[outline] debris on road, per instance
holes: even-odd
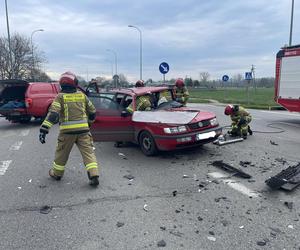
[[[182,178],[190,178],[190,176],[184,174]]]
[[[122,153],[118,153],[118,155],[124,159],[127,159],[126,155]]]
[[[199,216],[197,217],[198,221],[203,221],[203,218]]]
[[[159,247],[165,247],[166,246],[166,242],[163,240],[162,240],[158,242],[157,245]]]
[[[132,180],[135,178],[133,175],[129,174],[128,175],[124,175],[123,178],[125,178],[131,181]]]
[[[275,162],[276,161],[283,164],[283,165],[288,162],[283,158],[275,158]]]
[[[119,228],[125,225],[125,223],[121,222],[117,222],[116,226]]]
[[[52,209],[52,207],[47,205],[44,206],[40,208],[40,213],[44,214],[48,214]]]
[[[216,238],[212,236],[208,236],[207,239],[214,242],[216,241]]]
[[[216,167],[220,168],[234,174],[234,176],[238,176],[244,178],[251,178],[251,175],[248,174],[243,171],[228,164],[223,162],[224,161],[220,160],[218,161],[214,161],[210,164]]]
[[[274,142],[275,141],[270,140],[270,144],[277,146],[278,146],[278,143]]]
[[[238,228],[243,229],[244,229],[244,226],[243,225]]]
[[[294,229],[294,226],[292,225],[288,225],[288,228],[293,229]]]
[[[32,179],[31,179],[27,182],[31,183],[32,181]]]
[[[267,242],[264,240],[260,241],[257,241],[257,245],[260,246],[265,246]]]
[[[21,190],[23,188],[19,186],[18,189]]]
[[[176,190],[172,192],[173,196],[175,197],[177,195],[177,191]]]
[[[149,210],[148,209],[148,205],[146,204],[144,204],[143,209],[144,211],[148,212]]]
[[[239,165],[240,163],[240,166],[245,167],[247,167],[252,164],[251,163],[250,161],[240,161]]]
[[[291,166],[272,177],[268,178],[265,182],[269,187],[273,189],[277,189],[282,188],[282,189],[290,191],[297,187],[300,183],[300,163],[299,163],[295,166]]]
[[[224,227],[228,226],[230,223],[230,222],[226,220],[222,220],[221,223]]]
[[[292,210],[293,208],[293,202],[286,202],[288,201],[284,202],[284,204],[288,209]]]

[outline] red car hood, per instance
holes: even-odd
[[[133,113],[132,120],[135,122],[162,123],[171,124],[183,125],[186,124],[214,118],[216,114],[209,112],[186,108],[182,109],[181,107],[181,109],[177,109],[158,111],[136,111]]]

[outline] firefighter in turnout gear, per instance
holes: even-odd
[[[185,86],[183,79],[179,78],[175,81],[174,96],[176,101],[183,104],[185,107],[189,97],[189,93],[186,87]]]
[[[81,153],[91,186],[98,186],[99,182],[99,176],[97,160],[93,148],[93,142],[89,128],[95,119],[96,115],[96,111],[94,106],[85,94],[80,91],[77,91],[78,80],[74,74],[70,72],[63,73],[59,81],[61,87],[61,91],[53,101],[50,107],[47,115],[40,128],[40,133],[39,138],[41,143],[45,143],[45,138],[53,124],[59,123],[60,128],[53,166],[49,171],[49,175],[56,180],[60,180],[63,176],[66,164],[73,145],[76,144]]]
[[[152,107],[151,99],[151,95],[150,94],[146,94],[148,95],[138,96],[136,98],[136,111],[151,111]],[[131,103],[126,109],[129,113],[133,113],[133,104]]]
[[[249,123],[251,122],[252,118],[249,112],[241,106],[237,105],[228,105],[225,107],[224,114],[226,115],[230,115],[231,121],[232,119],[231,129],[228,133],[233,136],[240,136],[244,138],[245,139],[247,139],[247,136],[248,132],[251,136],[252,135],[252,131],[250,128]]]

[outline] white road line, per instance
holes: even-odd
[[[4,175],[9,166],[12,161],[13,160],[8,160],[6,161],[0,161],[0,175]]]
[[[259,197],[259,194],[256,192],[248,188],[242,184],[238,183],[236,183],[236,181],[232,179],[229,179],[228,176],[218,172],[212,172],[207,174],[211,176],[211,177],[219,179],[223,178],[222,181],[222,182],[226,184],[237,191],[238,191],[243,194],[248,196],[249,197],[255,198]],[[224,179],[225,178],[227,179]]]
[[[290,113],[286,112],[285,114],[285,112],[281,112],[267,111],[259,111],[265,113],[270,113],[278,115],[286,115],[300,117],[300,115],[298,114]]]
[[[20,136],[27,136],[29,134],[30,130],[28,129],[21,131]]]
[[[17,142],[13,144],[10,148],[10,150],[15,150],[15,151],[20,149],[21,146],[23,142],[21,141],[17,141]]]

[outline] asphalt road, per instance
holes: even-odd
[[[54,127],[47,138],[46,144],[41,145],[38,140],[38,123],[32,123],[28,125],[11,124],[0,117],[0,249],[199,249],[300,249],[300,187],[291,192],[272,191],[263,183],[267,178],[300,161],[300,115],[286,112],[250,110],[254,118],[251,124],[254,134],[245,141],[224,146],[209,144],[199,148],[172,152],[163,152],[154,157],[145,157],[137,146],[129,145],[116,149],[112,143],[95,143],[97,157],[101,167],[100,186],[94,189],[89,186],[79,151],[74,148],[71,154],[63,181],[57,182],[48,177],[48,170],[52,164],[58,130]],[[251,180],[239,178],[210,164],[217,159],[240,168],[252,176]],[[229,118],[223,115],[223,107],[219,106],[196,104],[192,105],[216,112],[221,125],[229,125]],[[241,161],[249,161],[245,167],[239,165]]]

